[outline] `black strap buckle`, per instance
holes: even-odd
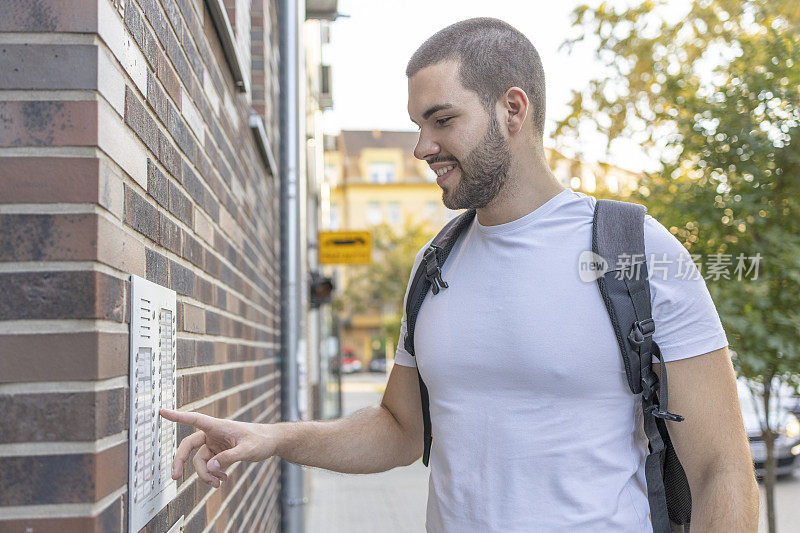
[[[634,322],[628,337],[629,340],[634,346],[639,347],[645,342],[645,339],[651,337],[655,330],[655,324],[653,318],[648,318],[644,320]]]
[[[641,382],[643,387],[642,392],[643,397],[647,399],[651,399],[655,393],[659,388],[659,381],[657,376],[654,372],[650,371],[649,374],[642,378]]]
[[[423,259],[426,264],[426,278],[431,284],[431,288],[434,295],[438,294],[441,289],[448,288],[448,284],[443,279],[441,269],[438,263],[437,246],[432,245],[424,252]]]
[[[671,413],[661,410],[660,405],[650,405],[647,409],[650,415],[661,419],[679,422],[684,420],[683,416]]]

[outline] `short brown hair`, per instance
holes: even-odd
[[[543,136],[545,119],[545,76],[538,52],[527,37],[509,24],[495,18],[473,18],[453,24],[439,31],[424,42],[410,58],[405,75],[410,78],[420,70],[447,60],[459,60],[459,79],[465,88],[476,93],[487,111],[491,111],[499,98],[510,88],[516,86],[522,88],[527,94],[532,106],[532,122],[537,133]]]

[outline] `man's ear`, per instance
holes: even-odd
[[[506,120],[506,126],[511,134],[515,134],[521,132],[525,123],[528,114],[530,102],[527,95],[524,90],[518,87],[511,87],[503,96],[500,101]]]

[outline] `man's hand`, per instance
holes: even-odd
[[[239,461],[258,462],[275,455],[277,439],[270,438],[263,425],[216,418],[199,413],[161,409],[160,414],[164,419],[192,426],[200,430],[180,441],[173,464],[172,479],[180,478],[184,464],[193,450],[198,449],[192,461],[199,478],[217,489],[227,478],[224,469]]]
[[[198,413],[162,409],[160,413],[165,419],[193,426],[199,430],[183,440],[178,447],[173,465],[173,478],[179,477],[184,464],[193,450],[197,450],[193,462],[199,477],[216,488],[228,478],[223,470],[237,461],[261,461],[276,455],[292,463],[347,473],[367,473],[382,472],[398,466],[409,465],[420,457],[423,447],[423,429],[418,376],[415,368],[394,365],[380,406],[365,408],[345,418],[332,421],[306,421],[259,424],[220,419]]]

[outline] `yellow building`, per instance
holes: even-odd
[[[441,200],[441,188],[435,183],[435,175],[424,161],[417,160],[412,154],[419,134],[411,131],[359,131],[345,130],[335,137],[327,137],[325,149],[325,184],[322,194],[329,200],[323,208],[322,222],[327,222],[328,230],[367,230],[376,225],[386,223],[396,231],[402,231],[406,220],[427,221],[433,233],[459,212],[445,208]],[[381,317],[377,314],[346,314],[342,315],[341,349],[352,352],[366,365],[374,356],[382,357],[386,349],[385,341],[380,334]],[[338,267],[331,270],[338,288],[343,289],[347,282],[347,268]]]
[[[435,183],[435,175],[425,162],[415,158],[412,153],[418,139],[418,131],[381,131],[345,130],[335,137],[326,137],[324,156],[325,175],[322,190],[321,228],[331,230],[367,230],[378,224],[386,223],[396,231],[402,231],[406,220],[428,221],[433,233],[459,212],[444,208],[441,188]],[[594,163],[586,163],[565,157],[556,150],[546,149],[549,164],[555,176],[565,186],[591,194],[625,196],[637,185],[639,175],[611,165]],[[366,365],[375,356],[382,357],[385,350],[391,358],[393,347],[386,347],[384,339],[380,338],[381,315],[347,314],[342,315],[341,349],[352,352]],[[340,291],[347,282],[347,267],[329,269]]]
[[[433,228],[442,225],[457,213],[444,207],[441,201],[441,189],[435,182],[435,175],[424,161],[416,159],[413,155],[418,133],[409,131],[343,131],[334,140],[330,140],[325,155],[325,177],[330,186],[330,197],[329,226],[331,230],[361,230],[384,222],[400,230],[406,217],[412,217],[417,220],[421,217],[431,222]]]

